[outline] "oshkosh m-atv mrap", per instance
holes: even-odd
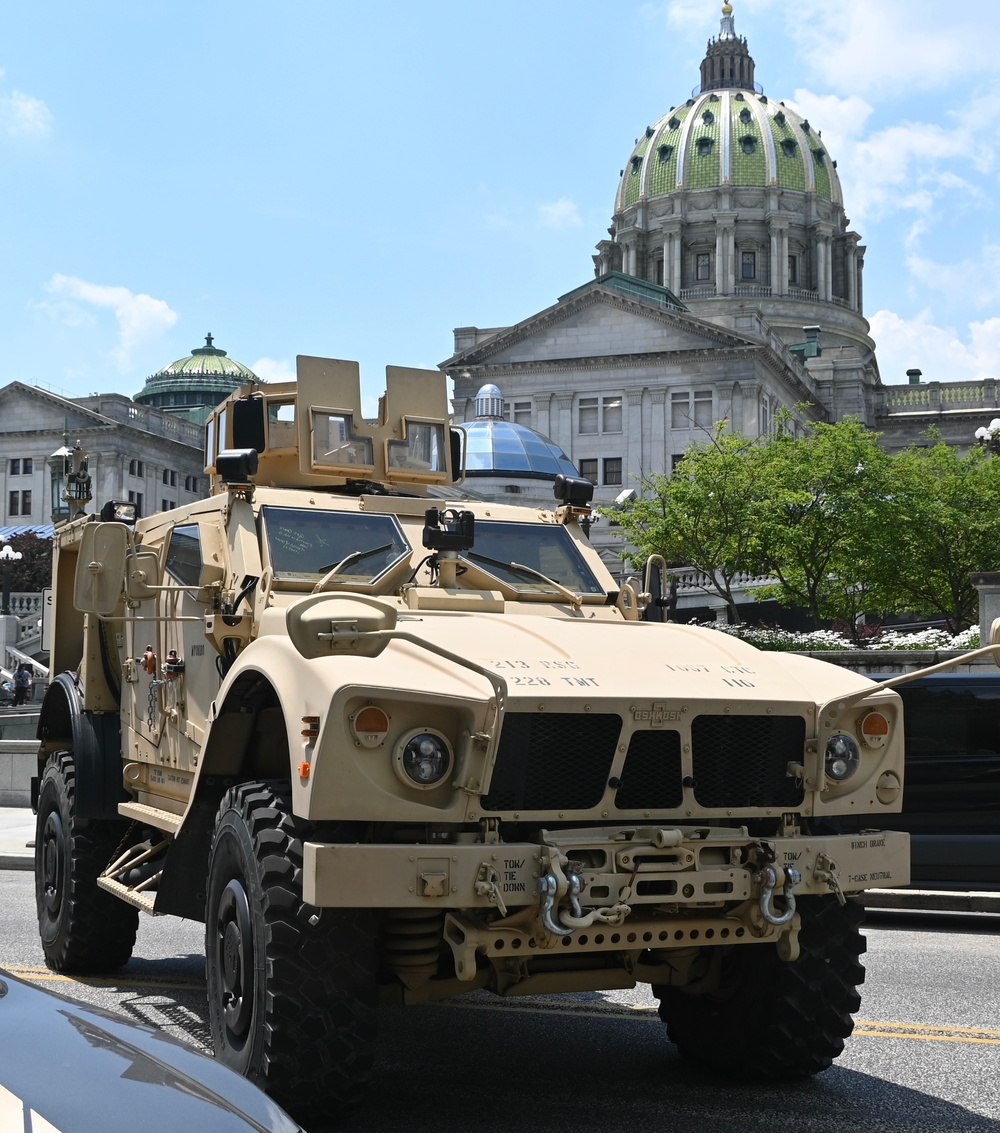
[[[120,967],[132,954],[139,910],[205,922],[209,1011],[215,1052],[299,1114],[321,1112],[352,1097],[371,1067],[377,1002],[420,1003],[483,988],[504,996],[651,986],[670,1039],[688,1056],[730,1070],[794,1077],[823,1070],[844,1048],[862,979],[859,892],[908,882],[907,835],[884,831],[838,836],[837,817],[900,810],[904,735],[898,695],[838,666],[757,650],[716,631],[665,623],[651,586],[616,583],[586,539],[590,484],[560,477],[551,509],[523,508],[461,498],[462,431],[450,429],[442,375],[389,367],[379,421],[363,419],[356,364],[300,357],[297,383],[246,387],[218,407],[207,426],[208,499],[131,522],[113,502],[55,532],[53,681],[41,706],[36,861],[39,924],[47,963],[59,972]]]

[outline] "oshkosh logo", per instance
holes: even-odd
[[[633,708],[633,718],[636,723],[644,723],[654,728],[661,727],[666,723],[679,721],[683,715],[679,709],[669,709],[664,705],[654,705],[648,709]]]

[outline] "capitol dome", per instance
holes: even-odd
[[[732,4],[725,3],[718,36],[710,40],[701,67],[701,82],[691,95],[657,118],[636,140],[618,181],[610,237],[598,245],[594,271],[599,276],[618,271],[665,287],[696,316],[732,325],[735,298],[759,310],[770,328],[789,346],[802,343],[804,326],[819,326],[824,344],[874,350],[863,314],[862,274],[864,250],[846,215],[836,162],[823,141],[819,127],[761,88],[746,39],[736,34]]]
[[[142,390],[133,397],[134,402],[151,406],[202,423],[206,420],[209,412],[231,393],[249,383],[259,381],[255,374],[243,364],[228,357],[227,352],[214,346],[212,334],[207,334],[204,347],[194,348],[189,355],[172,363],[149,377]]]

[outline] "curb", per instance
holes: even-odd
[[[1000,913],[1000,892],[983,892],[912,890],[870,890],[860,895],[860,899],[866,908],[874,910],[922,911],[964,913]]]
[[[34,853],[29,853],[5,854],[0,853],[0,870],[18,870],[33,871],[34,867]]]

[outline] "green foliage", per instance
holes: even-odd
[[[36,593],[51,585],[52,569],[52,539],[48,537],[43,538],[32,532],[27,532],[13,535],[6,541],[12,549],[21,553],[21,559],[7,564],[7,579],[10,592]]]
[[[642,479],[642,497],[609,510],[637,551],[632,564],[638,566],[651,554],[660,554],[671,564],[692,567],[704,573],[706,591],[723,597],[735,622],[734,581],[738,574],[768,574],[775,582],[756,594],[808,610],[816,627],[830,621],[853,627],[863,616],[910,612],[922,617],[942,616],[954,634],[974,623],[979,598],[969,578],[971,573],[1000,570],[1000,547],[995,534],[1000,505],[1000,461],[977,448],[965,456],[931,436],[932,445],[890,456],[878,445],[878,436],[852,417],[834,424],[817,423],[806,436],[794,437],[784,430],[756,441],[730,434],[721,423],[708,441],[693,445],[673,475]]]
[[[752,570],[759,559],[757,518],[762,502],[758,469],[761,451],[758,443],[728,432],[719,424],[708,442],[693,445],[672,476],[656,476],[642,481],[643,496],[620,508],[603,509],[619,522],[625,535],[639,550],[632,563],[639,566],[651,554],[661,554],[667,562],[691,566],[706,575],[706,591],[723,597],[734,620],[737,615],[731,582],[739,572]]]

